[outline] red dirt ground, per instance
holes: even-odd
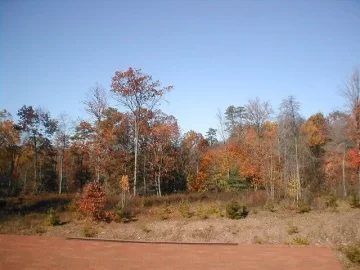
[[[236,246],[222,245],[161,244],[129,243],[94,241],[68,240],[61,238],[51,237],[0,235],[0,269],[248,269],[257,270],[261,269],[276,270],[280,269],[337,270],[342,268],[329,247],[306,246],[254,245],[240,245]]]

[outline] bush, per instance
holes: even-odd
[[[83,232],[82,230],[83,236],[88,237],[93,237],[97,235],[98,233],[97,229],[95,228],[90,224],[85,224],[84,228],[83,226]]]
[[[353,208],[360,208],[360,200],[358,196],[354,194],[352,194],[351,196],[350,194],[349,203],[352,209]]]
[[[272,202],[268,201],[264,206],[264,210],[266,210],[272,212],[276,212],[275,206]]]
[[[264,242],[260,237],[256,236],[255,235],[253,241],[254,239],[254,243],[259,244],[264,244]]]
[[[209,217],[209,213],[208,209],[205,209],[207,208],[201,205],[200,204],[197,208],[197,212],[196,212],[198,217],[201,219],[208,219]]]
[[[190,211],[190,204],[187,200],[183,200],[183,202],[182,200],[179,206],[179,211],[181,215],[185,218],[189,218],[193,215],[192,214]]]
[[[106,200],[106,196],[102,189],[102,185],[96,181],[85,186],[84,190],[77,202],[80,211],[88,216],[92,217],[93,219],[98,220],[102,219]]]
[[[128,207],[122,207],[119,203],[114,212],[114,221],[117,222],[127,223],[127,222],[131,221],[133,215],[131,209]]]
[[[348,259],[352,262],[356,264],[360,264],[360,242],[358,242],[358,243],[352,246],[346,247],[344,250],[344,252]]]
[[[297,208],[297,212],[300,213],[306,213],[311,211],[311,208],[309,204],[305,202],[300,202]]]
[[[232,201],[226,205],[226,214],[228,218],[233,219],[239,219],[247,217],[248,213],[247,207],[243,205],[241,205],[236,201]]]
[[[160,219],[163,220],[167,220],[169,217],[170,212],[171,214],[171,209],[170,209],[168,204],[166,202],[159,210],[158,214]]]
[[[290,224],[287,230],[287,232],[289,235],[293,235],[294,234],[299,233],[299,228],[297,226],[293,225]]]
[[[325,204],[327,208],[332,208],[334,209],[338,206],[337,201],[337,197],[335,195],[331,194],[325,197]]]
[[[305,238],[297,237],[295,238],[289,243],[287,244],[294,245],[309,245],[309,240]]]
[[[78,206],[75,200],[72,200],[67,206],[67,211],[72,212],[77,212],[78,210]]]
[[[56,211],[52,208],[49,211],[49,225],[53,226],[60,225],[60,221],[59,216]]]
[[[223,215],[221,210],[219,206],[217,205],[211,205],[208,210],[209,215],[215,214],[214,215],[217,217],[222,217]]]

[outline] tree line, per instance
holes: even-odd
[[[90,89],[83,104],[91,120],[72,121],[68,115],[63,114],[55,119],[44,109],[25,105],[17,111],[18,121],[14,121],[10,113],[5,110],[0,111],[0,196],[17,196],[21,194],[45,192],[80,192],[86,183],[95,181],[102,183],[108,195],[119,194],[121,190],[120,179],[124,176],[128,176],[130,187],[133,195],[161,195],[184,191],[231,191],[244,189],[265,190],[268,198],[273,200],[290,197],[297,201],[319,193],[330,193],[345,197],[352,193],[360,193],[360,97],[359,72],[356,68],[339,92],[347,104],[345,111],[334,111],[325,116],[321,111],[306,119],[301,116],[299,102],[292,96],[284,98],[276,112],[269,102],[257,98],[249,100],[247,104],[229,106],[224,113],[218,112],[218,128],[210,127],[206,135],[193,131],[181,134],[176,118],[160,110],[159,106],[164,96],[174,87],[165,86],[141,70],[129,68],[125,71],[117,71],[112,78],[110,91],[120,107],[116,108],[109,106],[108,94],[104,87],[97,85]]]

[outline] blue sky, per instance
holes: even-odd
[[[276,111],[283,98],[293,94],[301,104],[302,116],[307,117],[319,111],[327,113],[335,109],[341,109],[344,102],[337,93],[338,87],[342,85],[355,67],[360,65],[360,1],[356,0],[246,1],[215,1],[207,0],[157,1],[145,0],[123,1],[89,1],[1,0],[0,8],[0,109],[6,109],[14,115],[22,105],[41,106],[49,110],[54,118],[64,111],[73,117],[87,118],[81,101],[85,99],[85,93],[97,82],[110,89],[111,78],[117,70],[124,70],[130,67],[141,68],[166,85],[174,85],[175,89],[166,98],[170,103],[161,105],[164,112],[175,115],[184,132],[192,129],[205,133],[209,127],[217,128],[217,109],[225,110],[229,105],[244,105],[249,98],[258,97],[262,100],[269,100]]]

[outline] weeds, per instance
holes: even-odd
[[[152,231],[146,224],[142,224],[141,226],[141,230],[146,233],[150,233]]]
[[[60,220],[59,216],[56,211],[52,208],[49,211],[49,213],[48,222],[50,226],[55,226],[60,225]]]
[[[291,242],[287,242],[284,244],[293,245],[309,245],[310,243],[308,239],[300,237],[295,237]]]
[[[337,201],[337,197],[335,195],[331,194],[325,197],[325,204],[327,208],[332,208],[333,210],[337,210],[336,209],[338,205]]]
[[[354,194],[352,194],[351,196],[350,194],[349,200],[349,204],[351,208],[360,208],[360,201],[359,196],[358,196]]]
[[[255,235],[253,241],[254,239],[254,243],[259,244],[264,244],[264,242],[260,237],[256,236]]]
[[[197,216],[201,219],[208,219],[209,217],[209,213],[208,209],[204,206],[203,205],[199,205],[197,208],[197,213],[196,211]]]
[[[236,201],[232,201],[226,205],[226,213],[228,218],[233,219],[237,219],[246,218],[248,214],[249,211],[248,211],[246,206],[242,205],[241,205]]]
[[[303,202],[300,202],[297,208],[297,213],[307,213],[311,211],[310,205],[308,203],[301,201]]]
[[[276,212],[275,206],[272,202],[268,201],[264,206],[264,210],[266,210],[270,212]]]
[[[287,230],[287,232],[290,236],[291,235],[299,233],[299,228],[297,226],[290,224],[289,225],[289,226]]]
[[[123,207],[122,208],[121,203],[119,203],[115,210],[113,215],[114,221],[120,223],[118,222],[126,223],[131,221],[132,217],[132,212],[130,208],[128,207]]]
[[[182,216],[182,217],[186,218],[190,218],[192,215],[192,213],[190,211],[190,203],[186,200],[182,200],[180,203],[179,207],[179,211]]]
[[[98,233],[97,229],[90,224],[85,224],[85,226],[83,228],[82,232],[83,236],[88,237],[95,237]]]
[[[360,265],[360,242],[359,242],[354,245],[344,248],[344,250],[343,250],[347,258],[352,262]]]
[[[168,204],[167,203],[163,205],[158,211],[158,215],[161,220],[167,220],[169,217],[169,213],[170,215],[172,211],[171,210]]]

